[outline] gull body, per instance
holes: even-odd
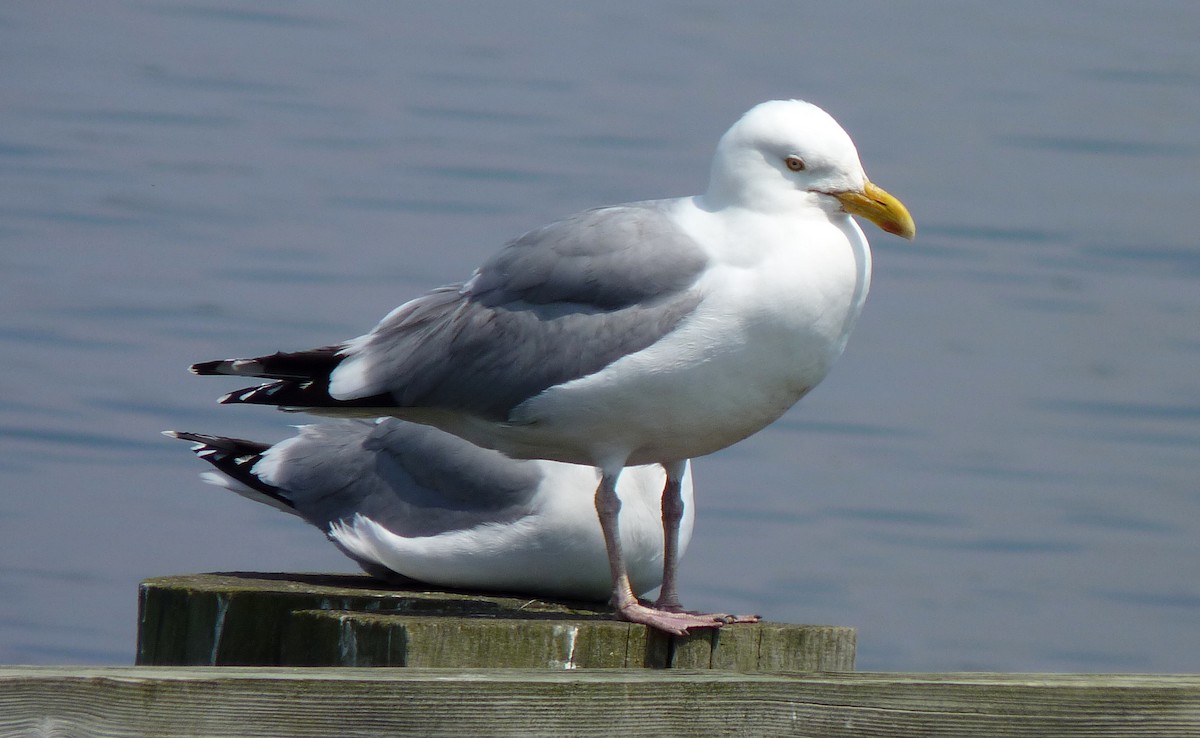
[[[300,427],[295,436],[273,445],[226,437],[173,431],[167,435],[194,443],[193,451],[216,469],[202,475],[206,481],[301,518],[314,526],[367,573],[384,580],[417,582],[452,588],[512,592],[582,600],[606,600],[612,590],[604,538],[596,519],[592,498],[599,478],[595,468],[540,460],[514,460],[430,427],[389,418],[377,421],[337,420]],[[621,537],[635,593],[644,593],[661,584],[663,547],[660,501],[666,474],[659,465],[628,468],[619,481]],[[693,524],[691,474],[686,475],[683,490],[686,512],[681,528],[681,553],[689,543]]]
[[[911,238],[916,229],[903,205],[867,179],[850,136],[826,113],[810,103],[792,100],[763,103],[745,114],[719,141],[704,195],[635,203],[583,212],[512,241],[462,284],[446,286],[398,307],[367,335],[318,350],[194,364],[195,373],[258,376],[276,381],[226,395],[223,402],[273,405],[328,414],[389,415],[429,424],[512,457],[589,464],[601,471],[595,502],[607,545],[613,584],[613,602],[620,617],[676,633],[729,621],[727,616],[683,613],[675,590],[676,528],[682,512],[679,495],[685,461],[729,446],[770,424],[821,381],[844,347],[869,292],[870,247],[851,214],[862,215],[889,232]],[[664,551],[663,593],[654,608],[639,604],[630,590],[618,524],[617,481],[624,467],[660,463],[668,474],[663,493]]]
[[[622,357],[598,372],[549,388],[516,407],[507,422],[477,430],[471,420],[450,430],[515,456],[537,456],[549,448],[557,460],[591,464],[606,456],[619,457],[623,464],[643,464],[700,457],[734,444],[773,422],[820,382],[843,349],[866,295],[870,276],[870,251],[855,222],[845,218],[847,248],[822,247],[803,252],[788,241],[762,234],[766,230],[798,228],[801,224],[744,213],[731,224],[712,217],[694,198],[673,203],[672,215],[708,256],[708,267],[692,287],[702,299],[675,329],[647,349]],[[796,289],[796,285],[819,285],[819,289]],[[730,242],[747,248],[728,249]]]

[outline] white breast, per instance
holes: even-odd
[[[647,349],[621,359],[593,375],[549,389],[518,407],[513,417],[541,440],[553,436],[560,445],[588,449],[586,461],[625,455],[629,464],[697,457],[723,448],[769,425],[822,379],[845,345],[869,288],[870,258],[865,238],[851,219],[794,222],[787,219],[757,216],[706,218],[702,211],[693,211],[681,221],[699,242],[727,244],[711,254],[712,262],[696,287],[705,295],[699,306],[675,331]]]

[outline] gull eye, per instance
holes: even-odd
[[[806,168],[806,164],[800,157],[794,156],[789,156],[785,158],[785,163],[788,169],[795,172],[804,171]]]

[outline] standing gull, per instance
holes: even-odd
[[[216,468],[204,475],[205,480],[301,518],[320,529],[368,574],[386,580],[407,580],[448,587],[490,590],[589,600],[605,600],[612,591],[605,546],[591,500],[599,478],[592,467],[539,460],[515,460],[427,426],[386,418],[376,421],[345,419],[301,427],[296,436],[274,445],[204,434],[168,431],[168,436],[194,442],[193,452]],[[626,469],[619,481],[621,542],[635,593],[647,592],[661,584],[663,547],[660,498],[666,475],[657,464]],[[686,546],[693,526],[691,474],[684,478],[685,517],[680,530],[680,554]]]
[[[831,116],[811,103],[795,100],[760,103],[733,125],[718,143],[704,195],[633,203],[587,211],[531,232],[508,244],[463,283],[442,287],[392,310],[370,333],[343,343],[307,351],[195,364],[192,372],[262,377],[272,382],[226,395],[221,402],[263,404],[327,414],[397,417],[428,424],[512,457],[593,465],[601,471],[595,499],[611,570],[612,604],[620,618],[676,633],[733,622],[729,615],[684,612],[675,590],[681,481],[686,460],[725,448],[769,425],[821,381],[845,345],[870,287],[870,250],[851,213],[866,218],[886,231],[911,239],[916,229],[904,205],[867,179],[852,140]],[[664,574],[660,597],[652,607],[640,603],[632,592],[618,525],[617,481],[623,467],[653,463],[663,465]]]

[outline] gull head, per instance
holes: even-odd
[[[709,187],[704,199],[712,208],[742,207],[765,212],[823,212],[828,216],[850,213],[867,219],[885,231],[910,239],[915,235],[915,224],[903,204],[867,178],[853,141],[840,125],[825,111],[813,104],[797,100],[763,102],[746,113],[721,138],[714,157]]]

